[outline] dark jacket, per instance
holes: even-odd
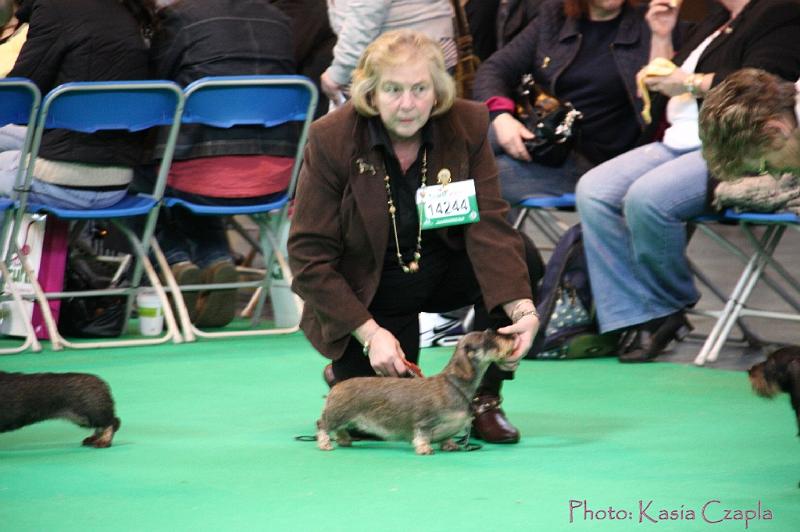
[[[159,11],[160,27],[153,40],[151,52],[154,73],[156,77],[172,80],[183,86],[203,77],[214,76],[296,74],[291,20],[268,0],[193,0],[173,4]],[[294,129],[281,127],[266,130],[260,127],[241,127],[222,129],[191,125],[181,127],[175,154],[175,159],[187,159],[205,156],[265,154],[279,156],[294,156],[296,147]]]
[[[389,224],[382,152],[369,142],[366,120],[349,103],[312,124],[297,190],[297,199],[288,242],[289,260],[294,276],[292,288],[306,302],[300,325],[313,346],[327,357],[335,359],[342,355],[352,331],[371,318],[368,307],[376,292],[388,243]],[[496,167],[487,138],[488,114],[484,106],[458,99],[449,112],[430,120],[433,149],[429,156],[429,184],[435,184],[440,169],[450,168],[453,180],[474,179],[481,219],[478,223],[438,230],[445,245],[452,249],[466,249],[481,289],[487,309],[496,312],[501,304],[531,295],[521,238],[507,221],[508,205],[501,197]]]
[[[75,81],[96,81],[145,79],[149,77],[146,45],[136,20],[120,3],[107,0],[31,0],[25,4],[32,8],[28,36],[14,67],[9,75],[30,78],[39,88],[43,94],[63,83]],[[114,132],[102,132],[91,136],[62,130],[49,130],[44,134],[39,155],[48,159],[110,165],[132,166],[140,162],[141,152],[140,136]]]
[[[524,74],[532,73],[537,83],[556,96],[555,86],[559,77],[575,59],[581,45],[581,37],[578,19],[566,18],[563,9],[563,0],[549,0],[541,5],[537,17],[507,45],[491,56],[478,70],[473,88],[473,99],[484,101],[495,95],[513,99],[515,90]],[[640,115],[641,101],[636,95],[635,76],[639,69],[648,62],[651,36],[649,28],[643,17],[643,7],[634,9],[625,7],[617,35],[612,46],[612,53],[620,76],[625,86],[632,112],[636,115],[643,126]]]

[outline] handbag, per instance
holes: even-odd
[[[516,116],[535,137],[523,142],[534,162],[549,166],[561,166],[574,146],[580,132],[579,125],[584,115],[569,102],[564,102],[546,92],[536,84],[531,74],[525,74],[517,91]]]
[[[474,54],[473,47],[473,41],[468,22],[461,0],[451,0],[455,15],[454,20],[454,28],[455,40],[457,51],[457,62],[455,66],[454,78],[456,85],[457,96],[463,98],[470,98],[476,71],[480,62],[479,58]]]

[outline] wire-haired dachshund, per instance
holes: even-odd
[[[340,382],[331,389],[320,419],[317,423],[317,445],[322,450],[333,450],[329,434],[333,432],[339,446],[350,446],[351,442],[347,429],[355,429],[373,434],[385,440],[403,440],[412,442],[416,453],[423,455],[434,454],[430,443],[439,443],[443,451],[457,450],[458,446],[451,438],[461,432],[470,424],[472,416],[471,407],[472,399],[484,374],[491,363],[504,360],[513,352],[514,338],[491,331],[469,333],[460,340],[451,359],[442,372],[429,378],[359,377]]]
[[[781,348],[770,354],[766,360],[756,364],[749,369],[748,375],[753,390],[762,397],[771,398],[782,392],[789,393],[799,429],[800,431],[800,346],[788,346]]]
[[[83,445],[101,448],[110,447],[114,434],[120,427],[120,420],[115,415],[114,403],[109,386],[105,381],[93,375],[82,373],[39,373],[31,374],[0,372],[0,432],[10,431],[45,420],[60,418],[69,420],[82,427],[94,428],[96,432],[83,440]]]

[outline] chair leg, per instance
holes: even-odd
[[[180,289],[163,252],[155,237],[151,237],[151,243],[150,247],[157,262],[158,266],[171,293],[178,313],[178,318],[180,322],[180,328],[185,342],[192,342],[196,340],[191,321]],[[167,307],[172,307],[168,303]]]
[[[735,322],[739,317],[746,302],[760,277],[767,263],[764,256],[771,255],[780,240],[782,231],[775,231],[779,228],[775,226],[769,226],[765,231],[760,244],[748,262],[733,291],[729,297],[719,318],[694,361],[698,365],[702,365],[707,361],[716,361],[720,351]]]

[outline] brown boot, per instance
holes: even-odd
[[[333,372],[332,364],[327,364],[323,371],[323,378],[327,385],[331,388],[338,382],[338,380]]]
[[[237,306],[237,289],[217,290],[203,292],[197,302],[197,315],[195,323],[198,327],[223,327],[234,319]],[[238,281],[238,272],[231,260],[220,260],[201,270],[203,284],[231,283]]]
[[[473,400],[473,408],[475,417],[472,424],[473,436],[488,443],[504,443],[511,444],[518,443],[520,439],[520,432],[508,420],[500,406],[502,400],[499,395],[489,394],[479,394]]]

